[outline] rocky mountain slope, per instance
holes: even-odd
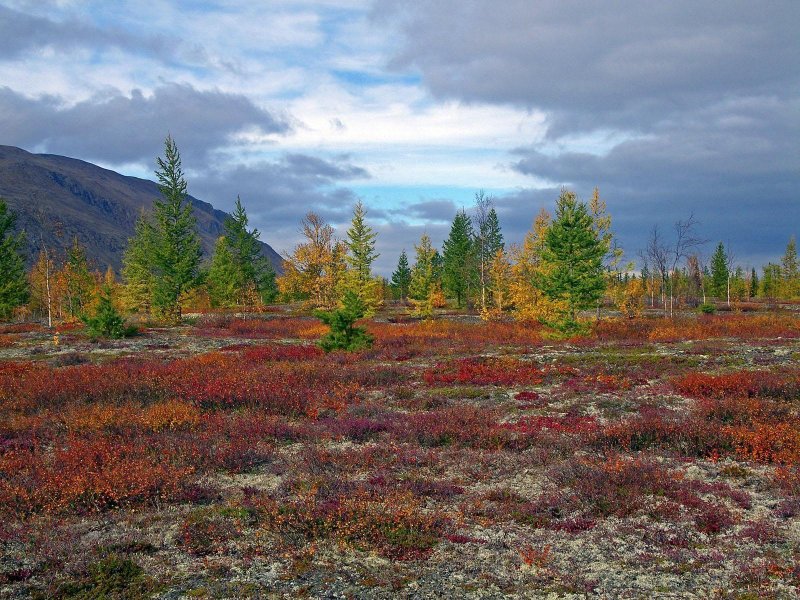
[[[136,221],[142,210],[150,211],[153,200],[159,196],[157,184],[152,181],[123,175],[87,162],[57,155],[33,154],[15,147],[0,145],[0,195],[18,215],[18,226],[27,232],[29,264],[35,259],[43,243],[59,251],[67,247],[75,236],[86,246],[88,255],[100,270],[110,265],[119,272],[127,241],[133,234]],[[226,213],[216,209],[210,204],[191,197],[205,257],[211,257],[215,240],[222,232]],[[281,257],[265,242],[262,251],[280,271]]]

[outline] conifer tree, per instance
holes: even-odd
[[[728,258],[723,243],[720,241],[711,259],[711,273],[710,292],[713,297],[722,298],[727,295],[729,273],[728,264]]]
[[[241,301],[244,284],[240,267],[236,262],[230,246],[225,236],[220,236],[217,240],[212,260],[206,279],[207,288],[212,307],[229,308],[235,307]]]
[[[517,245],[513,246],[510,253],[512,260],[510,291],[517,319],[524,321],[538,321],[545,322],[553,320],[563,309],[562,303],[556,302],[547,297],[539,287],[538,281],[545,273],[545,268],[549,268],[542,260],[547,232],[551,225],[552,220],[551,215],[543,208],[536,217],[521,246]]]
[[[156,173],[162,198],[154,201],[154,231],[152,263],[153,285],[153,304],[167,322],[178,323],[181,317],[181,296],[197,283],[201,248],[195,220],[187,193],[187,184],[182,170],[180,154],[172,137],[168,136],[165,141],[165,157],[156,159],[159,167]]]
[[[748,292],[749,298],[756,298],[759,292],[759,279],[755,268],[752,268],[749,285],[749,290]]]
[[[78,318],[86,313],[91,300],[95,279],[89,269],[88,261],[85,248],[81,244],[76,236],[67,252],[66,261],[63,271],[66,290],[67,309],[71,318]]]
[[[498,251],[505,249],[502,235],[496,211],[492,203],[492,198],[488,196],[481,190],[475,194],[475,221],[477,228],[475,239],[475,247],[480,295],[481,309],[484,313],[488,308],[488,301],[491,295],[491,265],[495,259]]]
[[[603,259],[607,251],[604,242],[598,238],[594,223],[586,205],[578,200],[574,193],[563,189],[557,203],[556,216],[545,237],[545,247],[541,257],[544,267],[544,273],[539,279],[540,288],[551,300],[562,301],[567,305],[564,317],[558,325],[566,329],[573,328],[577,323],[577,311],[593,306],[601,296],[605,288],[605,280],[603,270]]]
[[[476,255],[474,241],[474,231],[469,217],[464,210],[458,212],[452,224],[448,239],[444,243],[442,255],[443,263],[443,275],[442,280],[444,291],[456,299],[457,307],[462,307],[473,289],[476,277]]]
[[[398,262],[397,268],[392,275],[391,284],[397,298],[403,301],[407,300],[409,293],[409,287],[411,282],[412,274],[407,255],[404,249],[400,255]]]
[[[13,230],[16,222],[16,215],[8,209],[5,201],[0,198],[0,320],[6,320],[12,316],[14,309],[26,303],[29,297],[28,281],[21,251],[24,245],[24,233],[14,234]]]
[[[366,210],[359,199],[354,208],[351,225],[347,232],[347,238],[344,243],[347,249],[346,260],[348,268],[343,279],[343,291],[353,291],[364,303],[367,316],[371,316],[382,302],[382,297],[380,281],[373,276],[371,270],[372,263],[380,256],[375,250],[375,243],[377,235],[366,222]]]
[[[123,264],[122,275],[125,282],[123,289],[123,303],[128,311],[149,315],[152,307],[153,285],[153,275],[152,262],[155,232],[152,225],[143,212],[137,221],[133,238],[129,239],[123,258]]]
[[[239,303],[245,304],[250,292],[255,292],[261,302],[266,303],[274,301],[277,295],[276,274],[271,262],[262,254],[258,239],[261,233],[256,229],[248,230],[248,217],[238,195],[233,213],[224,221],[225,237],[225,242],[237,271],[235,285]]]
[[[763,275],[761,283],[761,293],[764,298],[775,298],[779,293],[782,282],[781,266],[773,263],[769,263],[763,267]]]
[[[431,239],[427,234],[422,234],[419,245],[415,245],[416,258],[409,286],[409,297],[414,305],[416,314],[427,318],[433,316],[433,309],[440,304],[441,288],[440,271],[438,253],[432,246]]]
[[[781,262],[783,283],[784,283],[782,293],[785,298],[790,299],[794,298],[800,294],[800,271],[798,267],[798,261],[796,240],[793,235],[787,244],[785,252]]]
[[[127,327],[122,317],[117,311],[113,304],[112,297],[112,288],[108,285],[103,285],[99,296],[97,308],[93,316],[81,316],[86,326],[87,334],[94,339],[101,337],[116,339],[133,335],[137,332],[135,327]]]

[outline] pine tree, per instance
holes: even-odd
[[[230,246],[225,236],[221,236],[217,240],[212,260],[206,279],[206,283],[212,307],[231,308],[236,307],[242,297],[244,285],[241,269],[237,264]]]
[[[0,320],[7,320],[13,315],[14,309],[25,304],[28,300],[29,296],[28,280],[26,276],[24,260],[20,252],[24,245],[24,233],[14,234],[13,231],[17,215],[8,209],[5,201],[0,198]]]
[[[603,269],[603,259],[607,250],[603,241],[599,239],[594,228],[594,223],[586,205],[578,200],[574,193],[563,189],[557,203],[556,216],[545,237],[545,245],[542,257],[544,272],[539,279],[539,284],[542,290],[551,300],[562,301],[566,304],[566,313],[558,325],[568,329],[576,325],[577,312],[595,305],[605,289],[605,281]]]
[[[359,199],[354,208],[351,225],[347,232],[345,243],[347,249],[346,260],[348,268],[343,280],[343,291],[353,291],[364,303],[367,317],[373,315],[382,302],[382,298],[380,282],[372,275],[371,265],[380,255],[375,252],[375,243],[377,235],[365,221],[366,213],[363,203]]]
[[[711,279],[710,292],[711,296],[719,299],[727,296],[729,272],[728,265],[728,258],[723,243],[720,241],[711,259]]]
[[[197,283],[201,247],[191,203],[188,199],[187,184],[182,171],[180,155],[174,140],[169,135],[165,141],[165,158],[157,158],[159,168],[156,172],[162,199],[154,201],[154,239],[152,260],[153,288],[153,304],[168,322],[177,323],[181,317],[181,296]]]
[[[235,282],[237,301],[241,304],[245,304],[250,291],[254,291],[261,303],[268,303],[274,301],[277,295],[276,274],[271,262],[262,254],[258,239],[261,233],[256,229],[248,230],[248,217],[238,195],[233,213],[224,222],[225,234],[224,238],[233,261],[237,269],[237,278]]]
[[[154,228],[143,212],[137,221],[133,238],[129,239],[123,258],[123,265],[122,274],[124,281],[123,294],[123,303],[128,311],[149,315],[152,306],[153,284],[152,262],[155,233]]]
[[[493,199],[480,190],[475,196],[475,222],[477,226],[476,236],[474,241],[475,247],[480,295],[481,311],[486,313],[491,292],[491,265],[499,251],[505,249],[502,235],[496,211],[493,205]]]
[[[397,268],[392,275],[391,284],[397,298],[405,302],[408,297],[412,274],[407,255],[404,249],[400,255],[398,262]]]
[[[468,301],[476,279],[476,255],[474,241],[474,233],[469,216],[463,210],[458,212],[452,224],[448,239],[444,243],[442,256],[443,260],[443,275],[442,280],[444,291],[456,299],[458,307],[462,307],[465,301]]]

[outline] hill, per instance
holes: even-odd
[[[57,155],[33,154],[19,148],[0,145],[0,195],[18,215],[18,227],[26,231],[28,242],[28,264],[33,262],[43,244],[62,250],[77,236],[98,268],[103,270],[110,264],[118,273],[122,265],[122,257],[129,238],[133,235],[136,221],[142,210],[151,211],[153,199],[159,197],[158,185],[152,181],[120,174],[84,161]],[[210,204],[190,196],[205,257],[211,257],[215,240],[221,234],[227,213],[216,209]],[[263,243],[262,250],[280,272],[282,258],[267,244]]]

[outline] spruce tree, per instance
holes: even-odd
[[[315,311],[314,315],[331,328],[330,332],[324,336],[319,342],[320,347],[327,352],[335,350],[355,351],[370,347],[374,338],[362,327],[355,326],[356,321],[365,316],[367,308],[363,301],[351,290],[346,290],[342,300],[342,307],[331,311]]]
[[[728,265],[728,258],[723,243],[720,241],[711,259],[711,275],[710,290],[711,296],[719,299],[727,296],[727,291],[729,274]]]
[[[357,295],[364,303],[367,316],[372,315],[382,302],[382,298],[380,282],[373,277],[371,270],[371,265],[380,255],[374,250],[377,235],[366,222],[366,210],[359,199],[354,208],[351,225],[346,234],[345,245],[347,249],[346,260],[348,269],[343,280],[343,289],[351,291]]]
[[[153,285],[153,304],[165,320],[171,323],[179,323],[181,316],[180,296],[197,283],[201,247],[191,203],[188,199],[186,182],[182,169],[179,151],[173,139],[169,135],[165,141],[165,158],[157,158],[159,168],[156,172],[162,199],[154,201],[154,238],[152,262]]]
[[[66,280],[67,309],[71,317],[78,318],[85,313],[90,302],[95,281],[89,269],[88,261],[85,248],[80,243],[76,236],[72,245],[68,248],[64,272]]]
[[[217,240],[211,264],[206,277],[206,283],[212,307],[227,308],[233,308],[238,304],[241,298],[244,285],[240,268],[237,264],[230,246],[225,236],[221,236]]]
[[[603,261],[607,248],[594,229],[594,223],[585,203],[579,202],[573,192],[563,189],[557,203],[555,218],[545,235],[545,243],[542,255],[543,270],[539,278],[539,285],[546,296],[554,301],[566,304],[566,315],[558,325],[566,329],[574,328],[578,311],[595,305],[605,289]]]
[[[749,298],[754,298],[758,296],[759,290],[759,279],[755,268],[752,268],[750,279],[749,292],[748,291]]]
[[[407,255],[404,249],[400,255],[398,262],[397,268],[392,275],[391,284],[397,298],[403,301],[407,299],[412,276],[412,272],[409,264]]]
[[[435,251],[432,246],[431,239],[427,234],[422,234],[419,245],[415,245],[416,257],[409,286],[409,297],[417,301],[425,300],[428,296],[436,280],[435,266],[434,261]]]
[[[444,243],[442,256],[443,262],[442,280],[444,291],[456,299],[457,307],[462,307],[473,289],[476,278],[476,256],[474,240],[474,233],[469,216],[463,210],[458,212],[452,224],[448,239]]]
[[[242,302],[250,289],[256,291],[263,303],[273,302],[277,295],[276,274],[271,262],[262,254],[258,240],[260,233],[257,229],[248,230],[248,217],[239,197],[237,197],[235,208],[233,212],[224,222],[225,235],[224,239],[237,272],[234,284],[236,288],[237,300]]]
[[[90,338],[95,339],[101,337],[116,339],[130,336],[136,334],[136,328],[126,326],[124,320],[113,305],[111,285],[104,285],[101,289],[97,308],[94,315],[90,317],[84,315],[82,319],[86,325],[86,331]]]
[[[127,247],[123,256],[123,264],[122,275],[124,280],[123,295],[123,303],[128,311],[149,315],[152,305],[153,283],[153,273],[152,264],[155,230],[143,212],[137,221],[133,238],[129,239]]]
[[[5,320],[10,318],[13,314],[14,309],[26,303],[29,297],[28,279],[26,275],[24,261],[21,253],[25,239],[23,233],[15,234],[13,232],[16,221],[16,215],[8,209],[5,201],[0,198],[0,319]]]

